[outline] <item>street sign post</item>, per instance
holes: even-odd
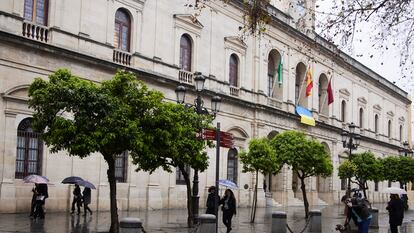
[[[220,140],[219,141],[220,147],[230,148],[234,148],[234,138],[233,134],[226,132],[220,131],[220,135],[219,136]],[[215,130],[209,129],[202,129],[201,138],[204,140],[217,140],[216,134]]]

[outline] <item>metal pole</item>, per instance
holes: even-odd
[[[218,233],[218,215],[219,197],[219,166],[220,148],[220,124],[221,123],[217,122],[216,131],[216,172],[215,185],[216,189],[215,202],[215,206],[216,224],[216,231],[214,232]]]
[[[199,182],[198,171],[196,168],[194,171],[193,181],[192,198],[193,222],[193,223],[197,224],[198,223],[199,207],[199,194],[198,196],[199,190]],[[196,112],[198,114],[203,114],[202,109],[202,99],[200,93],[201,92],[197,92],[197,96],[195,104]]]

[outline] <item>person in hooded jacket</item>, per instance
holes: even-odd
[[[403,201],[399,198],[398,194],[391,194],[390,196],[390,200],[386,208],[388,210],[389,214],[389,221],[391,233],[398,233],[398,227],[402,224],[404,216],[404,206]]]
[[[220,200],[220,198],[216,192],[216,190],[215,186],[210,186],[208,190],[209,193],[207,199],[206,205],[207,209],[206,210],[206,214],[211,214],[215,215],[215,201],[216,201],[215,197],[217,196],[218,200]]]

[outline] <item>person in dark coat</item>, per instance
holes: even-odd
[[[229,233],[232,229],[231,224],[231,222],[233,215],[236,215],[236,201],[235,197],[233,193],[230,189],[226,189],[224,196],[220,201],[220,204],[224,206],[222,206],[223,216],[223,222],[226,227],[227,227],[227,231],[225,232]]]
[[[77,208],[77,213],[79,216],[80,212],[80,208],[82,203],[82,199],[81,190],[78,184],[75,184],[75,188],[73,192],[74,197],[73,197],[71,213],[72,215],[75,211],[75,204]]]
[[[33,195],[32,196],[31,204],[31,208],[29,217],[32,217],[34,214],[36,202],[37,190],[38,184],[35,184],[35,187],[32,188]]]
[[[44,207],[45,203],[45,201],[48,197],[48,188],[47,184],[38,184],[37,183],[35,192],[36,196],[34,211],[33,216],[36,220],[37,217],[40,217],[40,219],[44,219],[45,215]]]
[[[364,201],[364,199],[357,197],[350,198],[349,199],[347,195],[344,195],[341,200],[345,205],[346,207],[346,218],[344,226],[348,226],[351,219],[354,221],[355,225],[359,226],[358,227],[358,233],[368,233],[369,225],[371,221],[372,217],[371,213],[369,212],[369,208],[367,204],[368,203]]]
[[[210,186],[208,190],[209,194],[207,199],[206,206],[207,207],[206,214],[211,214],[215,215],[215,198],[217,195],[219,202],[220,200],[220,198],[216,192],[216,190],[215,186]]]
[[[87,187],[85,187],[82,194],[83,194],[83,198],[84,212],[84,216],[86,216],[87,212],[88,210],[91,216],[92,215],[92,211],[91,210],[88,206],[91,202],[91,189]]]
[[[404,216],[404,206],[403,201],[399,198],[398,194],[391,194],[390,196],[390,200],[386,208],[388,210],[389,214],[389,221],[391,233],[398,233],[398,227],[402,224]]]

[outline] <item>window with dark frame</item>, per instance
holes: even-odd
[[[379,118],[377,114],[375,114],[374,121],[374,132],[377,133],[378,133],[378,120]]]
[[[346,102],[344,99],[341,103],[341,121],[344,122],[345,122],[346,118]]]
[[[391,181],[388,181],[388,187],[391,187],[392,183]]]
[[[229,82],[230,86],[238,87],[238,73],[239,67],[237,55],[233,54],[230,56],[229,65]]]
[[[192,58],[192,44],[189,35],[185,34],[181,36],[180,43],[180,68],[183,70],[191,72]]]
[[[127,182],[128,163],[128,152],[126,151],[121,154],[117,155],[115,159],[115,176],[116,182],[120,183],[124,183]]]
[[[274,55],[273,57],[270,53],[269,55],[268,60],[268,93],[267,93],[269,97],[273,97],[273,88],[275,80],[275,75],[276,71],[275,62]]]
[[[362,130],[363,126],[363,108],[360,108],[359,115],[359,126]]]
[[[399,130],[399,141],[402,141],[403,129],[402,125],[400,125]]]
[[[43,143],[41,139],[40,140],[41,133],[35,132],[32,127],[32,118],[26,118],[18,124],[17,135],[17,141],[16,162],[15,179],[23,179],[25,176],[33,174],[41,175],[42,158],[43,150]]]
[[[387,130],[389,139],[391,136],[392,131],[391,133],[392,130],[392,123],[390,119],[388,122],[388,132]]]
[[[183,175],[179,168],[180,167],[176,167],[176,185],[186,185],[184,176]],[[185,167],[186,173],[190,175],[191,170],[190,166],[186,165]]]
[[[115,48],[120,50],[129,52],[130,50],[130,40],[131,26],[131,22],[129,14],[123,9],[119,9],[116,11],[115,18],[115,25],[114,42],[114,46]]]
[[[47,26],[48,20],[48,0],[25,0],[24,5],[24,18],[25,20],[30,21],[39,25]]]
[[[232,148],[233,149],[229,149],[227,158],[227,179],[234,182],[236,184],[237,184],[238,172],[238,162],[237,155],[238,153],[236,149]]]
[[[379,183],[377,182],[373,183],[375,184],[374,189],[374,191],[378,191],[379,189]]]

